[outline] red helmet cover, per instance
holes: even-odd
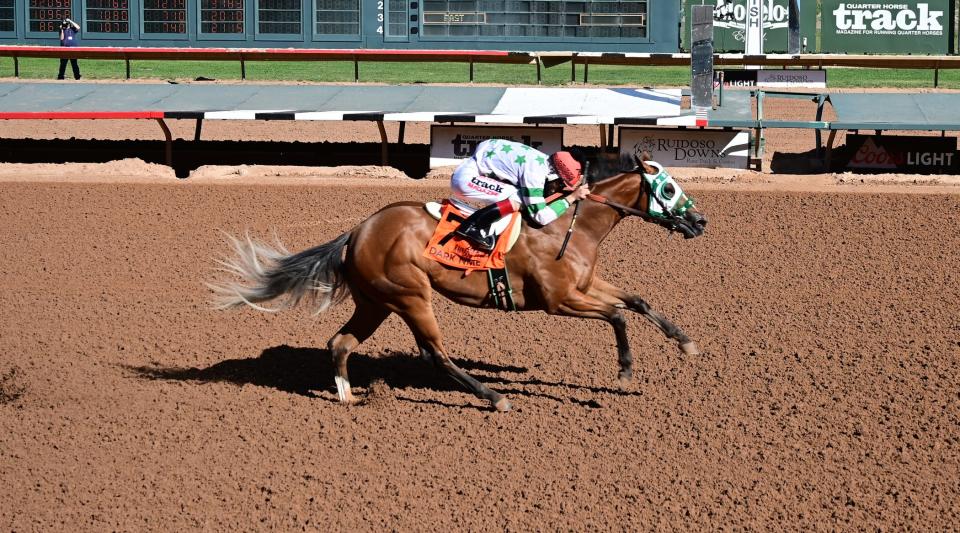
[[[581,165],[569,152],[563,151],[559,151],[550,156],[550,161],[554,169],[566,186],[570,188],[575,187],[579,184],[582,178],[582,169]]]

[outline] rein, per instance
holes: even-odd
[[[644,220],[651,221],[656,220],[648,214],[640,210],[621,204],[612,201],[601,195],[589,193],[587,199],[606,205],[626,214],[639,217]]]
[[[589,192],[586,199],[611,207],[621,213],[638,217],[645,221],[659,224],[667,228],[671,234],[677,230],[677,223],[682,219],[672,212],[657,196],[646,179],[642,179],[643,186],[647,189],[648,201],[656,201],[664,214],[663,218],[653,216],[646,212],[610,200],[604,196]],[[560,260],[563,256],[575,225],[581,202],[578,201],[575,206],[574,215],[556,260]],[[546,199],[547,203],[564,196],[562,193],[557,193]],[[643,168],[637,167],[632,170],[644,176]]]
[[[624,205],[614,202],[601,195],[590,193],[587,198],[598,203],[604,204],[617,210],[622,213],[638,217],[645,221],[656,223],[665,227],[672,233],[677,230],[678,223],[682,223],[682,217],[677,216],[672,210],[667,207],[655,193],[651,184],[645,179],[640,180],[647,190],[648,198],[648,203],[655,200],[665,215],[662,217],[655,217],[646,212]],[[646,175],[642,168],[638,166],[631,171],[639,173],[642,177]]]
[[[589,193],[587,199],[606,205],[626,214],[639,217],[647,221],[656,221],[657,219],[642,211],[610,200],[604,196],[593,193]],[[565,196],[563,193],[555,193],[545,199],[546,203],[550,203]],[[661,204],[665,213],[670,213],[672,219],[676,217],[672,213]],[[651,190],[650,194],[654,197]],[[647,186],[645,180],[644,181],[645,186]]]

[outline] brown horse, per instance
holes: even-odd
[[[230,237],[238,257],[221,263],[227,271],[244,278],[242,283],[220,281],[209,285],[217,294],[220,309],[246,304],[265,311],[259,304],[287,294],[280,308],[293,306],[306,297],[320,312],[351,294],[356,308],[348,322],[327,343],[334,361],[339,400],[354,404],[347,372],[348,355],[373,333],[391,313],[397,313],[411,329],[423,358],[436,364],[463,386],[501,411],[510,410],[509,401],[456,366],[448,356],[430,300],[433,289],[456,303],[477,307],[493,307],[485,275],[468,275],[424,257],[422,253],[437,224],[420,203],[402,202],[387,206],[341,236],[325,244],[294,254],[247,239],[241,241]],[[688,238],[702,234],[707,220],[665,171],[638,157],[635,169],[603,177],[602,161],[594,173],[590,201],[581,202],[575,231],[561,260],[557,258],[573,214],[569,212],[562,219],[538,230],[526,224],[506,260],[517,310],[542,310],[550,314],[604,320],[614,327],[622,382],[632,377],[632,360],[622,308],[641,313],[687,354],[698,354],[697,346],[679,328],[649,306],[640,296],[628,293],[599,278],[594,272],[600,244],[619,221],[630,214],[683,233]]]

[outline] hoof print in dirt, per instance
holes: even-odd
[[[597,401],[593,399],[585,400],[581,400],[574,397],[570,397],[569,399],[571,402],[581,406],[590,408],[595,409],[604,407],[603,405]]]
[[[26,388],[23,384],[23,372],[17,367],[12,367],[7,371],[0,373],[0,404],[6,404],[15,402],[18,399],[26,392]]]
[[[357,405],[370,406],[383,406],[394,402],[396,398],[394,391],[388,384],[381,380],[375,380],[370,385],[367,393],[365,397],[357,403]]]

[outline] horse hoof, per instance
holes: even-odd
[[[694,341],[689,341],[684,343],[680,344],[680,348],[683,353],[688,356],[697,356],[701,354],[697,345]]]
[[[511,404],[506,397],[501,397],[493,403],[494,408],[499,412],[509,412],[512,408]]]
[[[621,387],[625,387],[629,385],[632,379],[632,371],[623,371],[623,370],[618,373],[618,377],[617,382]]]

